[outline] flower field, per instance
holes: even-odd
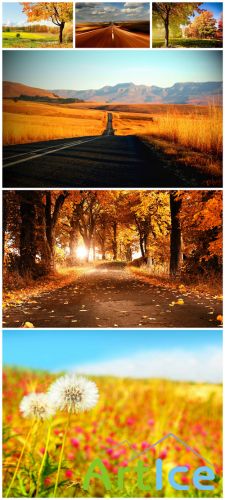
[[[93,377],[94,384],[87,386],[90,390],[97,384],[99,400],[94,393],[87,403],[88,412],[71,414],[69,423],[65,405],[57,410],[56,414],[50,419],[33,421],[23,412],[25,407],[21,403],[24,397],[32,392],[46,392],[57,377],[48,373],[11,368],[6,368],[4,372],[3,386],[3,419],[4,423],[3,444],[4,463],[3,474],[4,497],[6,497],[14,474],[15,479],[10,490],[10,497],[54,497],[57,470],[59,474],[57,496],[66,498],[81,497],[222,497],[221,479],[222,469],[222,391],[221,385],[188,383],[154,379],[150,380],[125,379],[110,377]],[[213,492],[196,490],[192,483],[193,470],[197,467],[207,465],[200,455],[213,464],[215,475]],[[112,485],[111,491],[107,491],[101,479],[91,479],[89,491],[83,489],[83,481],[91,462],[97,458],[101,459],[109,475]],[[169,470],[177,465],[186,465],[188,472],[179,475],[179,482],[189,488],[185,491],[174,491],[167,480]],[[139,454],[146,467],[144,482],[146,490],[142,491],[138,488],[134,469],[136,462],[135,455]],[[163,463],[163,482],[161,491],[156,490],[155,481],[155,461],[159,457]],[[119,489],[117,483],[118,468],[132,465],[125,476],[123,491]],[[169,433],[173,433],[190,446],[189,448],[171,436],[149,450],[148,447]],[[64,450],[60,471],[59,462],[63,444]],[[23,447],[24,451],[19,468],[18,464]]]

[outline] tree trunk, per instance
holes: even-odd
[[[181,199],[177,199],[177,192],[170,192],[170,203],[171,223],[170,246],[170,275],[175,276],[179,272],[182,262],[182,240],[180,219],[179,217],[182,201]]]
[[[3,192],[3,238],[2,242],[3,256],[3,261],[4,263],[5,247],[5,237],[7,228],[8,216],[8,192],[4,191],[6,192]]]
[[[46,191],[46,203],[45,208],[46,230],[46,235],[51,255],[51,266],[54,270],[55,265],[54,258],[55,228],[61,209],[65,200],[68,195],[68,192],[64,192],[59,195],[56,199],[54,209],[52,214],[52,204],[51,191]]]
[[[139,238],[140,244],[140,248],[143,260],[145,257],[144,243],[143,238],[140,234]]]
[[[52,223],[51,208],[52,203],[51,198],[51,191],[47,191],[46,194],[45,216],[46,222],[46,236],[48,243],[50,251],[51,257],[51,266],[54,270],[54,239]]]
[[[33,277],[35,269],[36,246],[35,243],[35,208],[33,200],[34,198],[34,193],[31,191],[24,191],[19,193],[21,197],[20,206],[20,215],[21,219],[20,230],[20,252],[19,271],[21,276],[31,276]]]
[[[147,260],[147,267],[150,269],[152,265],[153,261],[152,260],[151,250],[150,245],[151,245],[150,238],[150,231],[147,235],[146,233],[145,244],[146,248],[145,255],[145,256]]]
[[[117,234],[117,222],[114,222],[113,225],[113,240],[112,244],[113,256],[113,260],[116,261],[117,259],[118,251]]]
[[[38,254],[41,260],[39,267],[39,271],[41,275],[48,275],[51,270],[51,253],[46,234],[46,225],[45,210],[45,206],[42,199],[44,194],[40,191],[37,191],[35,196],[36,200],[37,210],[37,223],[38,231],[36,235]]]
[[[169,45],[169,13],[168,11],[166,16],[165,23],[165,46],[168,47]]]
[[[65,22],[61,22],[60,27],[59,39],[59,43],[62,44],[63,42],[63,32],[65,24]]]

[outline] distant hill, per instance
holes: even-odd
[[[125,103],[134,104],[151,103],[174,104],[191,104],[202,105],[212,103],[221,104],[222,100],[222,82],[205,82],[201,83],[195,82],[185,82],[183,83],[176,83],[172,86],[167,88],[163,88],[156,86],[136,85],[132,83],[123,83],[112,86],[105,86],[99,89],[81,90],[70,90],[54,89],[53,92],[62,97],[69,98],[78,98],[87,101],[111,103]]]
[[[22,95],[30,96],[47,97],[53,99],[58,98],[58,95],[57,95],[51,91],[38,88],[34,87],[27,86],[19,83],[4,81],[3,84],[3,97],[6,98],[20,97]]]
[[[167,88],[163,88],[156,86],[136,85],[132,83],[128,83],[118,84],[114,86],[105,86],[99,89],[81,90],[62,90],[60,89],[48,90],[32,87],[17,83],[5,81],[3,84],[3,98],[20,98],[28,100],[51,101],[60,102],[62,98],[68,102],[79,102],[88,101],[106,103],[142,104],[146,103],[165,104],[185,104],[204,105],[213,103],[218,104],[222,104],[222,82],[208,82],[198,83],[194,82],[176,83],[172,86]]]

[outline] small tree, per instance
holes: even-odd
[[[168,47],[169,45],[169,34],[171,26],[178,28],[181,24],[185,25],[189,22],[189,18],[195,13],[193,12],[199,11],[199,7],[202,3],[165,3],[159,2],[161,3],[153,3],[153,20],[162,24],[165,30],[165,46]]]
[[[216,19],[213,18],[213,13],[209,11],[203,11],[199,16],[195,18],[192,24],[193,29],[197,31],[198,35],[198,37],[202,39],[213,38],[215,37],[217,29],[216,28]]]
[[[71,21],[73,17],[73,2],[63,2],[59,3],[49,2],[39,2],[37,3],[23,2],[23,11],[26,15],[29,22],[42,21],[50,21],[59,28],[59,43],[61,44],[63,41],[63,32],[66,22]]]

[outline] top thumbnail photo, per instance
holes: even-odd
[[[215,2],[186,2],[166,3],[160,2],[152,4],[153,31],[152,44],[154,48],[160,48],[164,47],[169,48],[222,48],[223,44],[223,4]]]
[[[2,48],[73,48],[73,2],[3,2],[2,9]]]

